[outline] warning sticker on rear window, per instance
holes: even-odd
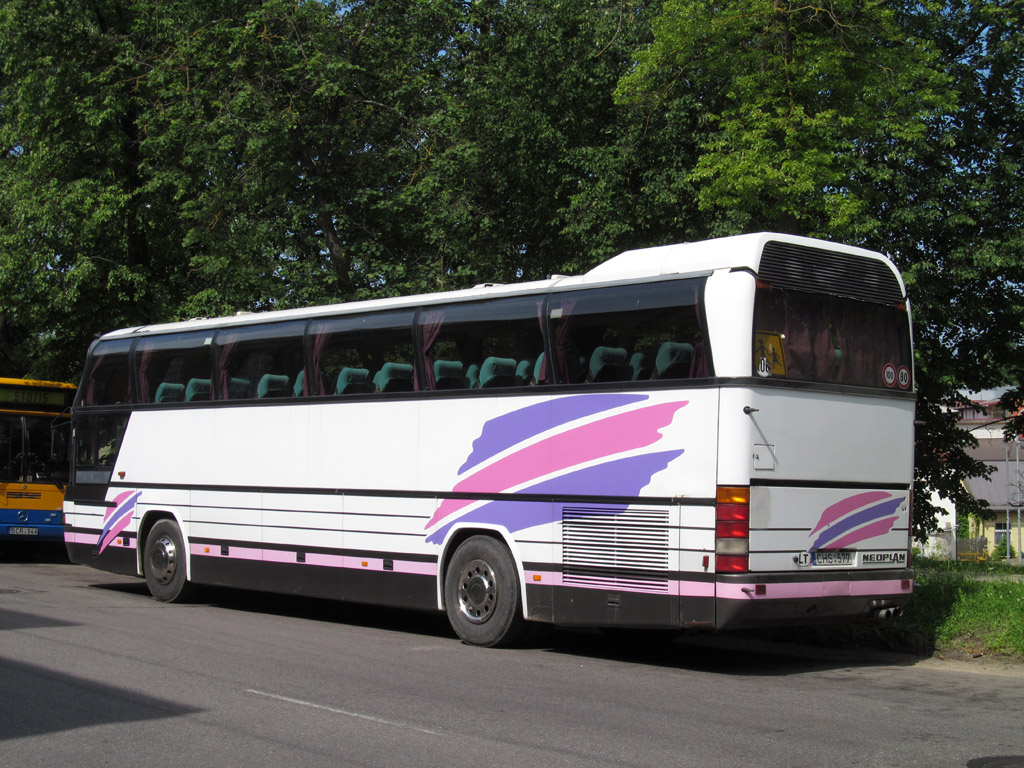
[[[758,376],[765,378],[776,376],[787,377],[787,371],[783,347],[783,335],[779,333],[757,331],[754,335],[754,366]]]

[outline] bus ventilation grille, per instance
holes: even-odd
[[[859,300],[888,304],[901,303],[904,298],[898,279],[890,267],[883,261],[794,244],[770,241],[764,246],[757,276],[775,287],[845,296]]]
[[[563,509],[562,530],[563,570],[563,584],[569,585],[666,594],[669,590],[667,575],[669,565],[669,517],[667,511],[651,510],[631,510],[621,513],[617,509],[576,507]]]
[[[6,499],[40,499],[42,494],[39,492],[10,491],[6,493]]]

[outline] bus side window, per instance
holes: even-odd
[[[543,358],[542,298],[532,296],[507,298],[431,307],[420,312],[417,322],[417,339],[420,351],[422,368],[427,378],[427,388],[439,390],[526,386],[541,383],[534,378],[538,359]]]
[[[108,341],[97,342],[90,350],[88,365],[78,396],[78,405],[110,405],[130,402],[131,393],[129,359],[131,339],[117,339]]]
[[[672,378],[684,378],[689,377],[693,359],[694,349],[693,344],[667,341],[661,344],[655,359],[655,369],[652,376],[659,379]]]
[[[555,294],[549,308],[550,330],[557,374],[559,383],[586,384],[686,378],[709,375],[707,352],[703,340],[702,310],[699,301],[702,292],[703,278],[624,286],[618,286]]]
[[[309,380],[305,385],[308,395],[348,396],[375,392],[398,392],[411,391],[415,385],[413,373],[412,311],[399,311],[380,315],[345,315],[314,320],[309,325],[306,335],[306,355],[309,362]]]
[[[301,320],[281,323],[241,326],[219,330],[214,338],[215,364],[213,382],[214,398],[227,400],[284,397],[293,396],[299,375],[303,370],[303,333],[305,325]]]
[[[118,414],[86,417],[79,420],[75,429],[75,461],[77,470],[86,470],[103,468],[108,470],[113,467],[118,455],[122,439],[128,420],[127,415]]]
[[[165,404],[186,401],[189,382],[202,379],[209,380],[211,375],[211,334],[207,332],[189,332],[163,335],[141,340],[136,346],[134,358],[137,377],[137,402]]]

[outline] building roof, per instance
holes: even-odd
[[[1008,468],[1005,461],[988,463],[995,468],[989,478],[979,477],[970,477],[965,481],[968,489],[975,499],[987,501],[992,510],[1006,511],[1007,507],[1007,500],[1009,495],[1011,510],[1015,510],[1024,500],[1024,464],[1018,464],[1012,453]],[[1007,485],[1008,477],[1010,484],[1009,489]]]
[[[1017,445],[1013,442],[1006,442],[1003,433],[1003,424],[999,424],[986,431],[972,430],[972,434],[978,441],[978,446],[967,450],[968,454],[973,458],[983,461],[988,464],[997,465],[1005,464],[1007,457],[1012,464],[1017,458]],[[1024,445],[1022,445],[1020,452],[1024,459]]]

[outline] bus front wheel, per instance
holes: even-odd
[[[166,602],[183,602],[191,596],[194,587],[186,580],[186,556],[183,539],[177,524],[170,520],[160,520],[151,529],[146,539],[143,560],[143,569],[149,590],[155,599]]]
[[[491,647],[511,645],[521,638],[526,628],[515,564],[508,549],[496,539],[486,536],[479,535],[471,537],[459,545],[447,567],[444,587],[446,610],[450,623],[463,642],[472,645]]]

